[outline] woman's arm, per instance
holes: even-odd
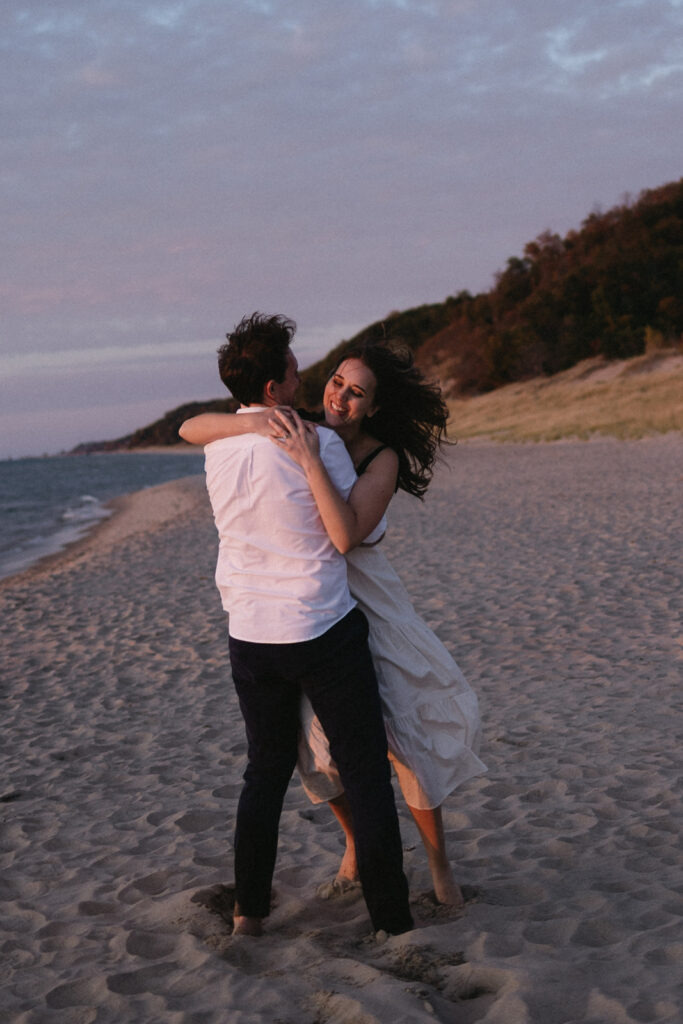
[[[272,418],[273,422],[279,421],[282,428],[278,437],[271,436],[271,440],[286,451],[304,470],[325,528],[335,548],[343,554],[360,545],[378,524],[394,493],[398,466],[398,456],[388,447],[375,458],[368,469],[356,482],[346,502],[335,488],[320,457],[318,433],[314,425],[303,421],[294,413],[284,416],[278,412]]]
[[[273,407],[268,409],[237,414],[221,413],[203,413],[184,421],[179,430],[179,436],[189,443],[195,445],[204,445],[226,437],[236,436],[248,433],[257,433],[267,436],[272,432],[269,426],[269,421],[275,408],[282,409],[286,407]]]

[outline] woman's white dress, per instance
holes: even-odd
[[[369,621],[369,644],[377,674],[390,756],[407,804],[421,809],[438,807],[459,784],[488,770],[478,756],[481,728],[477,697],[446,648],[416,613],[405,588],[383,553],[376,547],[358,547],[347,555],[349,589]],[[308,701],[304,699],[298,767],[306,793],[314,803],[328,800],[344,792],[325,735]],[[372,536],[386,528],[383,521]]]

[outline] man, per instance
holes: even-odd
[[[220,540],[216,580],[229,621],[229,646],[233,678],[245,723],[249,754],[235,827],[235,933],[261,935],[263,918],[268,915],[282,804],[297,758],[301,692],[307,695],[326,733],[351,805],[360,877],[373,928],[396,934],[412,928],[407,883],[402,868],[402,849],[388,762],[386,740],[375,675],[367,643],[367,622],[348,591],[345,562],[327,537],[303,471],[271,441],[254,433],[215,441],[205,447],[207,484]],[[255,314],[242,320],[219,351],[220,377],[245,411],[292,404],[299,381],[296,360],[289,346],[296,325],[285,317]],[[357,477],[342,441],[330,430],[319,428],[321,457],[337,489],[346,497]]]

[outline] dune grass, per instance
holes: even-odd
[[[452,438],[462,439],[479,437],[503,441],[550,441],[566,438],[587,439],[596,435],[606,435],[624,439],[642,438],[649,435],[683,430],[683,356],[674,349],[622,361],[608,362],[602,359],[587,360],[561,374],[509,385],[482,396],[449,400],[450,413],[449,433]]]

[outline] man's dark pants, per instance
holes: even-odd
[[[277,848],[279,821],[285,793],[297,760],[301,691],[307,695],[325,731],[351,807],[360,879],[373,927],[396,934],[412,929],[407,883],[402,868],[402,847],[387,756],[387,745],[374,669],[367,643],[367,620],[356,608],[321,637],[295,644],[262,644],[230,639],[230,653],[233,677],[246,727],[248,746],[248,764],[238,808],[235,835],[236,902],[242,915],[261,918],[269,914],[271,886]]]

